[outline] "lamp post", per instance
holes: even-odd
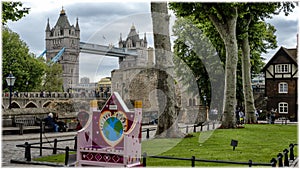
[[[206,95],[203,96],[205,110],[206,112],[206,116],[208,117],[206,117],[208,122],[209,119],[208,114],[208,112],[206,106]]]
[[[26,81],[26,97],[28,97],[28,81]]]
[[[16,79],[13,75],[11,71],[10,74],[6,77],[6,81],[8,85],[10,90],[9,103],[9,109],[11,109],[11,105],[12,95],[12,88],[14,85],[14,83]]]

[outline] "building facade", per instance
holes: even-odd
[[[62,65],[63,72],[62,76],[63,80],[63,87],[64,91],[68,91],[70,89],[79,82],[79,69],[80,37],[80,30],[78,22],[78,18],[75,26],[70,24],[68,18],[64,9],[62,9],[59,16],[58,20],[53,28],[50,27],[49,18],[48,20],[45,32],[47,37],[45,38],[46,44],[46,58],[48,62],[50,61],[61,52],[63,52],[57,62]]]
[[[129,33],[126,39],[124,41],[120,36],[119,44],[119,48],[123,48],[125,50],[131,50],[136,52],[138,56],[127,56],[119,60],[119,69],[116,69],[111,72],[112,83],[111,84],[112,92],[118,92],[129,108],[132,108],[134,100],[142,100],[143,104],[143,123],[155,123],[155,119],[158,119],[158,113],[164,110],[159,110],[159,104],[166,104],[161,102],[159,103],[157,97],[164,97],[164,92],[156,89],[159,82],[158,75],[158,70],[155,65],[156,63],[154,48],[147,47],[147,42],[146,35],[142,38],[139,37],[134,26],[134,24],[130,29]],[[177,83],[175,86],[176,99],[179,110],[178,115],[178,122],[189,123],[194,123],[199,114],[200,108],[200,101],[199,96],[188,93],[181,81],[175,77],[177,75],[171,75]],[[205,117],[207,113],[203,113]]]
[[[288,49],[283,47],[281,47],[265,66],[263,69],[265,76],[265,96],[267,99],[267,111],[275,110],[277,112],[277,116],[282,117],[286,117],[291,120],[296,121],[298,117],[298,113],[297,90],[298,73],[297,54],[297,47],[292,49]]]

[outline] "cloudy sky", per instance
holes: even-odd
[[[8,27],[19,34],[22,40],[26,42],[32,53],[39,55],[45,48],[45,30],[48,17],[51,29],[55,25],[63,5],[71,25],[76,25],[76,18],[78,18],[80,27],[81,41],[84,42],[95,43],[103,45],[114,44],[112,45],[118,46],[117,44],[121,33],[124,40],[127,36],[133,23],[141,37],[146,33],[149,46],[153,46],[152,29],[150,10],[150,3],[146,1],[139,2],[137,1],[114,1],[114,2],[71,0],[73,1],[63,0],[58,0],[38,1],[22,1],[24,7],[31,7],[30,12],[27,16],[16,22],[9,22]],[[110,76],[111,71],[118,68],[118,59],[113,57],[106,57],[81,53],[80,56],[80,77],[89,77],[92,82],[98,81],[103,77]],[[283,46],[289,48],[295,48],[296,44],[296,35],[299,30],[299,24],[298,22],[300,14],[299,7],[291,14],[287,17],[283,15],[275,16],[270,20],[267,21],[274,25],[277,30],[276,34],[278,42],[278,47]],[[279,48],[275,50],[270,50],[267,55],[263,55],[267,60],[274,55]]]

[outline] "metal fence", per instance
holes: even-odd
[[[289,150],[285,149],[283,150],[283,154],[281,153],[280,152],[277,156],[277,158],[272,158],[269,163],[257,163],[252,161],[251,159],[247,162],[230,161],[218,160],[197,159],[196,158],[195,156],[191,156],[191,158],[181,158],[177,157],[161,156],[148,156],[146,152],[143,154],[142,161],[143,167],[146,167],[147,165],[147,158],[155,158],[162,159],[177,160],[190,161],[191,165],[191,167],[195,167],[195,162],[199,162],[218,163],[234,164],[239,165],[246,165],[250,167],[255,166],[261,166],[280,167],[288,167],[290,166],[290,162],[292,162],[295,160],[294,151],[294,146],[295,146],[299,144],[292,144],[292,142],[289,146]],[[290,153],[289,155],[287,154]]]

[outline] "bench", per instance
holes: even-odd
[[[13,119],[13,126],[11,127],[3,127],[2,129],[3,133],[7,133],[7,132],[11,133],[18,132],[18,134],[23,135],[24,133],[24,131],[40,131],[41,127],[41,120],[44,118],[39,118],[35,116],[15,116]],[[52,129],[50,128],[52,127],[44,126],[44,127],[44,131]]]
[[[27,116],[23,117],[15,116],[13,119],[13,126],[11,127],[4,127],[2,128],[3,132],[14,132],[18,131],[18,132],[21,136],[24,132],[24,130],[39,130],[40,128],[39,123],[38,125],[37,120],[35,116]]]

